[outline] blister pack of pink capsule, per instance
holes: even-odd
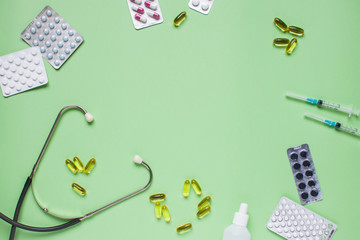
[[[209,14],[209,13],[214,2],[214,0],[190,0],[188,6],[192,9],[206,15]]]
[[[158,24],[162,23],[163,21],[162,13],[160,7],[158,0],[127,0],[128,5],[130,13],[134,26],[137,30]]]

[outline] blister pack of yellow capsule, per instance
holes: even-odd
[[[159,1],[157,0],[127,0],[128,5],[130,13],[134,26],[137,30],[158,24],[162,23],[163,21],[162,13],[160,8]]]
[[[206,15],[209,14],[210,11],[214,2],[214,0],[190,0],[188,6],[192,9]]]

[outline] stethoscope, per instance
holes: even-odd
[[[65,223],[60,225],[49,227],[36,227],[22,224],[17,221],[23,201],[35,175],[35,173],[52,136],[58,123],[64,112],[70,109],[77,109],[83,112],[85,116],[86,121],[90,123],[94,120],[93,116],[83,108],[77,105],[68,105],[61,109],[54,123],[48,136],[37,160],[32,170],[30,175],[27,179],[24,186],[18,201],[14,215],[13,219],[6,216],[0,212],[0,218],[5,221],[12,225],[10,237],[9,239],[13,240],[15,236],[15,232],[17,227],[25,230],[37,232],[49,232],[56,231],[70,227],[109,208],[126,200],[146,190],[150,187],[152,180],[152,170],[141,158],[137,156],[134,158],[134,162],[145,167],[149,173],[149,180],[147,184],[142,188],[117,200],[110,203],[100,208],[86,214],[80,217],[70,219]],[[37,201],[36,201],[41,208],[45,212],[55,217],[62,218],[52,214],[51,214],[47,208],[41,206],[41,204]],[[34,196],[36,200],[35,194]]]

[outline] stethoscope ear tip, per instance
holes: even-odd
[[[86,121],[89,123],[93,122],[94,118],[93,115],[88,112],[85,114]]]
[[[143,160],[139,155],[135,155],[133,159],[134,162],[138,164],[140,164],[144,161]]]

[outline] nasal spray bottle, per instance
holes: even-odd
[[[251,237],[249,232],[247,228],[247,225],[249,217],[247,214],[248,205],[244,203],[240,204],[240,208],[239,212],[236,212],[233,219],[233,224],[226,228],[223,235],[223,240],[250,240]]]

